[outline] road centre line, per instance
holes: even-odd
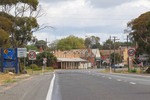
[[[52,79],[50,83],[49,89],[47,95],[46,100],[52,100],[52,96],[54,84],[55,76],[55,71]]]
[[[110,77],[108,77],[108,79],[113,79]]]
[[[131,82],[128,83],[135,85],[137,83]]]
[[[115,77],[122,78],[128,78],[136,80],[149,81],[150,81],[150,80],[140,79],[129,77],[117,76],[118,75],[108,74],[104,74],[100,73],[98,74],[105,75],[110,76],[110,75]]]
[[[121,79],[117,79],[117,81],[123,81]]]

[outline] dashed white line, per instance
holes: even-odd
[[[47,95],[46,100],[52,100],[52,96],[54,84],[55,76],[55,72],[51,81],[49,89]]]
[[[135,85],[137,83],[131,82],[129,83]]]
[[[123,81],[121,79],[117,79],[117,81]]]
[[[110,77],[108,77],[108,79],[113,79]]]

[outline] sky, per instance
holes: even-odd
[[[100,42],[102,43],[106,40],[111,36],[116,36],[119,40],[117,41],[125,41],[127,33],[124,33],[124,29],[128,28],[127,27],[127,23],[134,19],[138,17],[142,14],[146,12],[150,11],[150,0],[39,0],[39,5],[43,6],[42,7],[42,13],[44,14],[42,17],[38,18],[38,23],[41,25],[45,25],[53,27],[54,28],[50,28],[50,27],[34,33],[34,37],[35,36],[40,40],[44,40],[47,38],[48,42],[50,43],[55,40],[58,39],[64,38],[70,35],[72,35],[80,37],[84,39],[87,37],[92,36],[92,35],[100,37]]]

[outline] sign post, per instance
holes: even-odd
[[[20,58],[24,57],[24,74],[25,72],[25,57],[27,57],[27,49],[25,48],[17,48],[17,57]]]
[[[30,60],[32,60],[32,75],[33,73],[33,60],[36,60],[36,50],[29,50],[29,55],[28,53],[29,59]]]
[[[135,48],[129,48],[128,51],[128,56],[134,58],[135,56]]]
[[[11,71],[9,70],[14,71],[18,74],[18,62],[17,53],[17,49],[13,50],[15,49],[5,49],[1,48],[1,72],[4,72],[6,70]]]
[[[132,59],[135,58],[135,48],[128,48],[128,57]],[[129,62],[129,67],[131,65]],[[132,64],[132,61],[131,62]]]

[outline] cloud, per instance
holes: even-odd
[[[149,11],[150,7],[150,1],[148,0],[40,0],[41,2],[40,4],[42,5],[43,9],[46,13],[43,17],[38,20],[39,24],[43,24],[47,23],[47,24],[56,28],[56,30],[54,31],[50,29],[47,29],[34,34],[40,39],[48,37],[50,41],[55,39],[54,37],[60,38],[65,37],[71,35],[75,35],[84,38],[87,33],[93,34],[97,36],[100,36],[101,40],[104,41],[111,35],[116,35],[120,38],[121,38],[127,23],[128,22],[137,17],[141,14],[146,12]],[[47,35],[42,35],[42,34],[46,34]],[[123,39],[120,39],[121,40],[123,41]]]

